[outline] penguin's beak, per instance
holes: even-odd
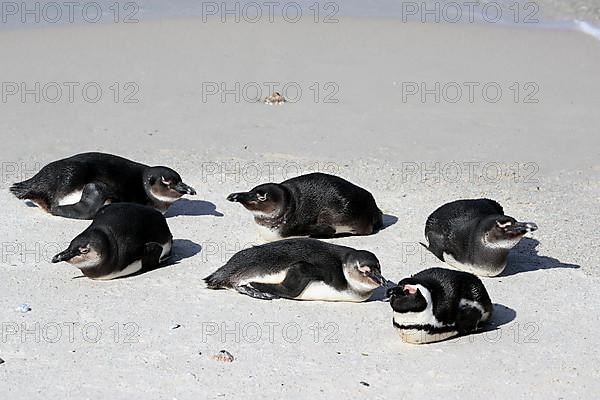
[[[250,192],[241,192],[237,193],[233,193],[231,194],[227,197],[227,200],[231,202],[235,202],[246,203],[252,201],[256,201],[256,195]]]
[[[189,186],[182,182],[177,183],[173,188],[174,189],[179,193],[183,195],[186,194],[192,195],[196,195],[196,193],[195,189]]]
[[[375,272],[371,270],[365,274],[372,279],[374,281],[380,285],[384,286],[387,285],[387,281],[379,272]]]
[[[80,255],[80,253],[78,249],[67,249],[57,254],[53,257],[51,261],[52,263],[56,263],[64,261],[68,261],[74,257]]]
[[[512,224],[506,228],[506,232],[514,236],[523,235],[529,232],[532,232],[538,229],[538,227],[535,223],[531,222],[517,222]]]

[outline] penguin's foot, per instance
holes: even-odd
[[[237,286],[236,289],[239,293],[255,298],[263,300],[271,300],[279,298],[279,296],[273,294],[267,293],[262,292],[255,288],[249,284],[245,284],[247,285]]]

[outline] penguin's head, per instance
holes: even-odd
[[[387,295],[390,299],[390,304],[393,310],[398,313],[417,312],[421,312],[425,310],[431,302],[431,293],[425,286],[413,278],[405,278],[399,282],[397,286],[387,291]]]
[[[490,216],[482,222],[484,232],[482,241],[486,247],[502,249],[510,249],[516,245],[526,233],[534,231],[538,228],[536,224],[531,222],[519,222],[509,216]]]
[[[107,255],[109,250],[108,248],[109,244],[106,235],[102,232],[95,230],[87,231],[74,238],[67,249],[55,255],[52,259],[52,263],[56,263],[64,261],[82,270],[97,267]]]
[[[377,258],[373,253],[363,250],[356,250],[347,254],[343,262],[343,268],[344,274],[348,282],[353,288],[359,292],[365,292],[372,291],[381,286],[386,284],[387,280],[382,276],[379,262]]]
[[[247,209],[252,212],[255,217],[272,218],[279,216],[284,212],[284,207],[288,197],[287,189],[282,185],[274,183],[261,184],[247,192],[232,193],[227,198],[228,201],[241,203]]]
[[[144,187],[148,195],[152,200],[165,203],[171,203],[183,196],[185,194],[195,195],[196,191],[191,187],[182,182],[180,175],[175,171],[167,167],[161,166],[147,168],[144,174]]]

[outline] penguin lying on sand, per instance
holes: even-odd
[[[172,244],[172,236],[164,216],[158,211],[150,207],[129,203],[116,203],[104,207],[98,212],[91,225],[72,240],[68,248],[53,257],[52,263],[65,261],[80,269],[85,276],[94,279],[105,280],[127,276],[142,271],[147,271],[157,268],[160,262],[166,259],[170,255]]]
[[[314,300],[360,302],[367,300],[374,290],[386,282],[382,276],[378,259],[370,252],[332,244],[309,238],[287,239],[245,249],[235,254],[227,263],[205,279],[209,289],[233,289],[243,294],[262,299],[286,298],[300,300]]]
[[[54,215],[77,219],[92,219],[103,205],[116,202],[129,202],[152,206],[164,213],[172,203],[184,194],[196,194],[194,189],[183,183],[178,173],[171,169],[163,166],[151,167],[113,155],[102,153],[83,153],[71,157],[53,162],[45,166],[33,177],[25,181],[14,184],[9,190],[20,199],[27,199]]]
[[[530,222],[519,222],[509,216],[504,215],[503,209],[497,202],[487,199],[477,199],[475,200],[458,200],[441,206],[428,217],[425,228],[425,233],[428,243],[427,247],[436,257],[459,269],[474,273],[481,276],[498,276],[505,268],[509,251],[516,245],[527,232],[532,232],[538,229],[537,224]]]
[[[320,173],[312,173],[287,180],[280,184],[272,183],[261,184],[248,192],[233,193],[228,196],[227,200],[240,203],[252,213],[264,239],[270,241],[292,236],[306,236],[324,238],[330,238],[338,234],[368,235],[377,232],[383,225],[382,214],[373,197],[368,191],[336,176]]]
[[[469,273],[440,268],[432,268],[420,272],[413,276],[400,281],[397,287],[387,290],[393,312],[393,324],[405,342],[416,344],[429,343],[444,340],[454,336],[461,335],[477,330],[481,324],[489,320],[492,314],[493,307],[487,291],[481,281],[474,275]]]

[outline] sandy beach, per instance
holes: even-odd
[[[61,26],[0,32],[2,90],[0,127],[2,172],[0,199],[1,282],[0,311],[0,396],[8,398],[150,398],[154,399],[233,398],[484,398],[592,399],[600,390],[600,358],[596,333],[600,327],[599,271],[600,127],[600,41],[580,32],[457,24],[425,24],[395,20],[341,17],[337,23],[290,22],[229,23],[195,18],[125,24]],[[527,236],[511,253],[507,269],[500,277],[483,279],[496,309],[491,331],[420,347],[403,343],[392,327],[390,305],[375,298],[362,304],[257,300],[231,292],[206,290],[202,279],[221,265],[236,251],[259,241],[249,212],[225,199],[228,193],[314,171],[335,173],[371,191],[386,216],[387,227],[376,235],[330,240],[376,253],[385,276],[394,282],[428,267],[443,265],[420,246],[426,217],[441,204],[460,198],[490,197],[501,203],[509,216],[538,223],[539,230]],[[90,223],[53,217],[14,198],[7,189],[13,182],[28,178],[48,162],[86,151],[105,151],[152,165],[167,165],[177,170],[199,195],[178,201],[166,215],[175,240],[171,265],[149,273],[107,282],[88,280],[68,264],[51,264],[49,260]],[[290,101],[281,106],[267,106],[260,101],[277,89]],[[217,362],[212,357],[224,348],[236,358],[230,365]],[[16,310],[24,302],[32,308],[27,313]]]

